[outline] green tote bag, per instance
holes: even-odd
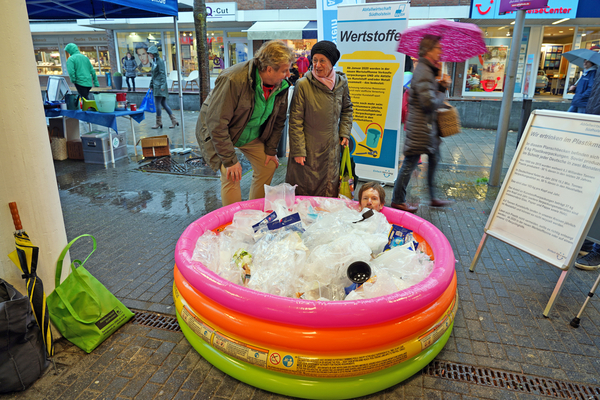
[[[64,337],[87,353],[91,352],[120,327],[135,315],[117,299],[108,289],[86,270],[83,266],[96,249],[96,240],[92,235],[84,234],[72,240],[61,253],[57,261],[55,283],[55,290],[48,296],[47,301],[50,317],[54,325]],[[79,239],[84,237],[91,237],[93,244],[92,251],[83,262],[74,259],[71,266],[71,273],[61,284],[60,280],[64,257],[71,246]]]
[[[352,172],[350,151],[348,146],[344,146],[342,153],[340,168],[340,174],[339,195],[342,195],[350,199],[353,199],[354,189],[354,178]]]

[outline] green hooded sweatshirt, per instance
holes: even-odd
[[[72,83],[85,87],[92,87],[92,79],[93,81],[93,86],[98,87],[100,86],[94,69],[89,59],[84,55],[80,53],[77,45],[73,43],[69,43],[65,48],[65,51],[70,54],[70,56],[67,61],[67,70]]]

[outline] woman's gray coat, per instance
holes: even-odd
[[[344,73],[336,72],[336,84],[332,90],[316,79],[309,70],[296,84],[290,106],[289,119],[289,133],[290,151],[286,178],[286,182],[297,185],[296,194],[301,195],[337,197],[339,186],[340,151],[340,139],[350,137],[353,115],[353,107],[349,93],[347,78]],[[293,157],[306,157],[304,166],[295,162]]]

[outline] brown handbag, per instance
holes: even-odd
[[[456,108],[445,102],[444,107],[437,110],[437,118],[439,133],[440,137],[448,137],[456,134],[461,132],[460,122],[460,118],[458,112]]]

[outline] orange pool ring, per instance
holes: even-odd
[[[208,321],[188,304],[174,285],[174,299],[177,312],[186,324],[200,338],[215,349],[242,362],[246,362],[267,370],[277,371],[287,374],[316,378],[344,378],[360,376],[382,370],[403,362],[419,354],[430,346],[450,328],[455,316],[458,304],[456,296],[451,305],[439,319],[431,326],[409,338],[393,342],[385,348],[349,354],[309,354],[292,351],[286,348],[278,348],[271,345],[262,345],[249,341],[242,337],[237,337],[226,331],[212,321]]]
[[[175,265],[174,272],[175,285],[187,303],[199,314],[209,321],[238,337],[263,346],[282,348],[310,354],[337,354],[362,353],[388,347],[393,343],[406,339],[432,326],[447,310],[453,302],[456,293],[457,281],[455,273],[449,286],[438,299],[426,307],[394,321],[365,326],[336,328],[306,327],[268,321],[259,319],[227,308],[204,295],[190,284]]]

